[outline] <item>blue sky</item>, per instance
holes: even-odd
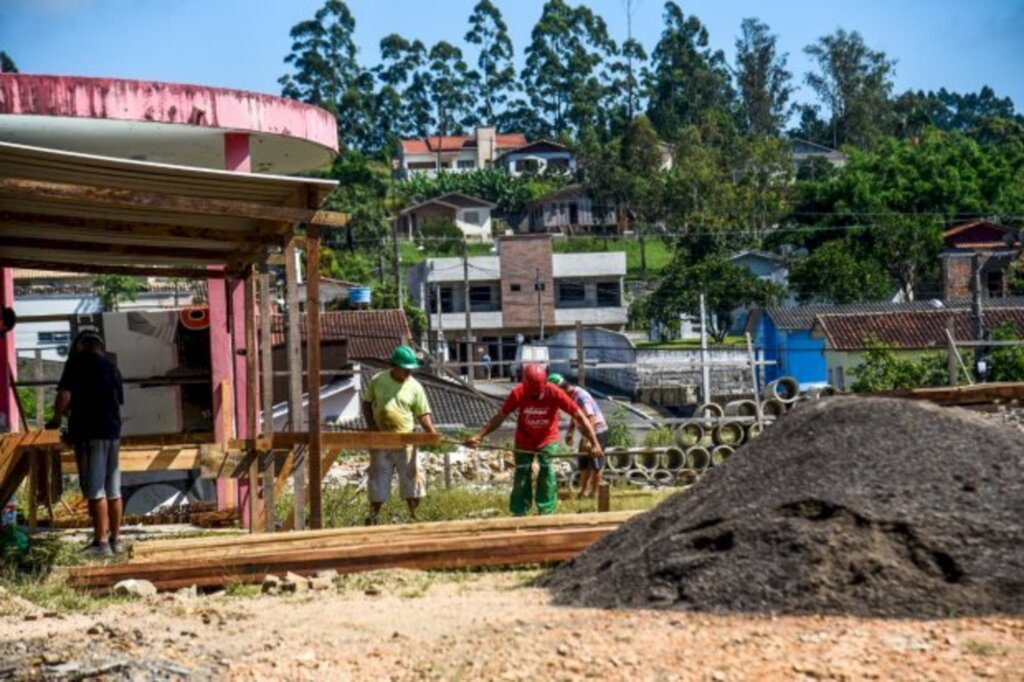
[[[23,72],[122,77],[194,83],[277,93],[292,24],[312,16],[323,0],[0,0],[0,48],[11,54]],[[800,82],[809,65],[802,47],[839,27],[860,31],[869,45],[897,59],[896,90],[945,88],[971,92],[988,83],[1001,96],[1011,96],[1020,111],[1024,103],[1024,0],[847,0],[840,2],[821,0],[698,0],[680,3],[686,13],[696,13],[709,29],[713,46],[731,54],[742,18],[754,15],[769,24],[790,57],[790,67]],[[461,45],[474,0],[348,0],[357,22],[357,39],[364,64],[376,62],[380,37],[393,32],[430,44],[443,39]],[[504,14],[520,57],[544,0],[494,0]],[[661,30],[662,0],[634,0],[634,34],[651,51]],[[626,33],[624,0],[582,0],[605,18],[614,36],[621,41]]]

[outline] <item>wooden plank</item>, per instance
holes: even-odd
[[[69,585],[96,591],[108,589],[119,580],[129,577],[151,580],[159,589],[166,589],[180,581],[203,586],[226,584],[230,582],[258,582],[268,573],[280,574],[289,571],[308,573],[325,568],[347,572],[390,567],[405,567],[419,569],[467,567],[479,565],[511,564],[563,560],[616,529],[616,523],[587,528],[502,532],[447,538],[422,538],[401,542],[388,541],[377,543],[290,552],[270,552],[256,556],[196,561],[187,558],[156,562],[73,568],[69,573]]]
[[[246,271],[244,282],[244,317],[246,384],[246,411],[248,434],[249,438],[255,438],[258,432],[258,372],[257,341],[255,317],[256,311],[256,276],[254,270],[250,265]],[[249,532],[254,533],[262,531],[259,494],[261,479],[259,469],[259,452],[254,448],[249,449],[250,461],[247,480],[248,490]]]
[[[42,269],[91,274],[119,274],[148,277],[175,277],[204,280],[209,278],[220,279],[225,277],[225,273],[221,270],[192,267],[179,267],[114,265],[74,262],[51,261],[44,252],[40,252],[37,257],[31,259],[13,258],[6,256],[0,256],[0,265],[15,268]]]
[[[297,433],[305,430],[302,396],[302,371],[300,313],[298,302],[297,263],[297,241],[294,236],[285,243],[284,251],[286,314],[289,423],[289,429]],[[294,506],[292,519],[294,528],[301,530],[305,528],[306,482],[305,456],[306,450],[305,445],[292,447]]]
[[[320,294],[319,290],[320,276],[320,233],[317,225],[310,225],[307,230],[306,257],[307,266],[306,313],[307,326],[308,426],[310,436],[308,459],[308,482],[310,511],[309,524],[311,528],[317,529],[322,527],[322,491],[323,471],[321,466],[322,448],[320,436],[321,432],[320,391],[319,380],[321,367],[320,338]]]
[[[219,199],[86,185],[51,182],[19,178],[0,178],[0,195],[4,195],[58,202],[71,202],[123,208],[147,209],[170,213],[194,214],[231,217],[274,222],[303,223],[320,226],[345,227],[350,217],[346,214],[314,209],[277,206],[263,203],[228,199]]]
[[[273,415],[273,376],[271,326],[271,291],[269,269],[262,267],[259,276],[259,313],[260,332],[258,341],[260,352],[260,382],[262,410],[262,435],[266,438],[272,438],[274,432]],[[262,484],[265,526],[267,532],[274,532],[275,486],[274,454],[269,450],[262,453],[263,480]]]
[[[603,513],[560,514],[541,516],[495,518],[385,525],[370,527],[353,527],[300,531],[284,534],[251,536],[241,535],[226,537],[204,537],[145,541],[136,543],[132,550],[132,559],[160,554],[176,554],[180,556],[190,556],[196,551],[268,545],[283,547],[297,543],[313,543],[336,540],[354,542],[365,536],[390,541],[396,538],[464,533],[523,532],[531,530],[585,527],[623,523],[644,512],[633,510]]]
[[[942,405],[961,405],[987,403],[1002,401],[1024,400],[1024,382],[998,382],[963,386],[941,387],[908,389],[869,394],[858,394],[882,397],[889,397],[919,400],[925,400]]]
[[[204,468],[204,463],[211,466],[207,461],[208,457],[201,454],[199,446],[183,447],[179,446],[154,450],[150,449],[138,450],[122,448],[119,454],[120,471],[130,473],[157,471],[184,471]],[[61,455],[62,470],[66,472],[77,472],[77,465],[74,454],[69,451],[63,451]]]

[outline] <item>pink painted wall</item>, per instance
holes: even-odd
[[[230,129],[242,132],[274,134],[304,139],[337,152],[338,144],[336,122],[330,113],[317,107],[288,99],[238,90],[172,83],[120,79],[2,73],[0,77],[0,114],[40,115],[170,123]]]
[[[10,372],[17,378],[16,349],[14,331],[0,337],[0,355],[3,359],[3,370],[0,379],[0,415],[3,415],[10,431],[15,432],[20,430],[19,415],[14,397],[13,388],[10,384]],[[14,294],[13,271],[8,268],[0,267],[0,305],[13,308],[14,300]],[[0,503],[6,503],[0,499]]]

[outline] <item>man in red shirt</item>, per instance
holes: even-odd
[[[556,480],[550,456],[557,450],[559,438],[559,411],[570,415],[581,432],[591,444],[590,456],[601,457],[603,452],[590,422],[571,398],[558,387],[548,383],[546,370],[540,365],[529,365],[525,368],[522,383],[514,388],[501,408],[479,432],[464,442],[467,447],[477,447],[486,436],[496,430],[512,412],[518,411],[515,435],[515,458],[516,468],[510,502],[511,513],[516,516],[524,516],[529,512],[535,499],[538,514],[553,514],[557,505]],[[540,460],[535,495],[532,482],[532,467],[535,456]]]

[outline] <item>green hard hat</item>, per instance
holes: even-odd
[[[557,386],[561,386],[565,381],[564,377],[558,373],[552,373],[548,375],[548,382]]]
[[[408,370],[414,370],[420,367],[413,349],[406,345],[401,345],[396,348],[392,354],[390,360],[390,364],[397,367]]]

